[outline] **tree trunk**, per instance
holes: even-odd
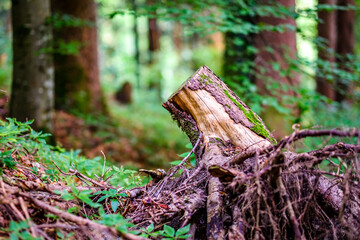
[[[208,67],[203,66],[173,94],[163,106],[171,113],[173,117],[188,136],[194,145],[202,132],[201,146],[197,148],[195,153],[199,162],[198,163],[199,169],[205,169],[205,172],[214,165],[222,165],[230,159],[222,154],[225,147],[235,147],[240,150],[249,149],[260,149],[270,145],[273,140],[271,135],[260,118],[239,99]],[[223,186],[217,177],[209,176],[208,194],[207,203],[207,239],[224,239],[226,232],[224,228],[224,220],[222,211],[224,204],[221,193]]]
[[[137,5],[136,0],[131,0],[132,8],[135,13],[134,16],[134,24],[133,29],[134,37],[135,55],[135,75],[137,88],[139,89],[141,88],[140,75],[140,55],[139,42],[139,38],[137,18]]]
[[[148,31],[149,49],[149,62],[151,63],[153,62],[154,54],[155,53],[160,50],[160,30],[157,23],[157,19],[153,18],[149,18],[148,21]]]
[[[50,2],[46,0],[34,0],[30,2],[26,0],[12,0],[12,7],[13,43],[13,75],[12,90],[10,102],[10,116],[16,118],[20,121],[35,119],[33,127],[38,130],[52,131],[53,94],[53,88],[54,84],[53,75],[53,63],[51,54],[45,52],[44,50],[50,48],[52,36],[50,26],[45,22],[50,15]]]
[[[337,44],[336,53],[340,55],[341,57],[337,59],[341,69],[345,71],[351,71],[345,65],[348,60],[346,56],[348,54],[354,54],[355,40],[354,24],[355,24],[355,10],[339,10],[337,13],[337,25],[336,23],[337,28],[338,38]],[[336,87],[335,100],[339,102],[345,100],[347,95],[350,88],[350,83],[346,79],[340,78],[336,78]],[[338,3],[339,6],[345,6],[350,5],[354,6],[355,4],[354,0],[339,0]]]
[[[293,71],[289,70],[291,60],[296,59],[296,36],[295,31],[287,30],[284,32],[272,31],[262,31],[257,34],[250,33],[242,35],[227,31],[225,41],[226,43],[224,67],[224,74],[226,82],[235,90],[240,85],[243,89],[248,89],[250,84],[255,84],[260,94],[271,95],[282,101],[281,95],[294,95],[295,93],[290,90],[279,90],[269,89],[275,82],[280,86],[285,85],[296,87],[299,82],[299,74]],[[262,112],[262,117],[266,123],[270,128],[275,130],[274,135],[279,138],[288,134],[291,130],[292,122],[286,118],[272,107],[265,107]],[[272,26],[287,24],[295,26],[295,20],[290,17],[282,18],[271,16],[255,16],[251,15],[247,16],[237,13],[241,11],[242,6],[238,6],[238,2],[232,2],[233,16],[251,24],[262,24]],[[258,1],[245,1],[250,7],[254,4],[259,5],[270,5],[269,1],[260,0]],[[287,7],[295,7],[295,0],[290,1],[282,0],[276,2]],[[243,90],[242,94],[246,97],[248,93],[250,98],[252,98],[251,91]],[[280,70],[287,71],[286,76],[280,74]],[[256,53],[249,46],[257,49]],[[287,106],[291,109],[295,106]],[[295,108],[293,113],[297,115]],[[277,68],[272,66],[277,64]],[[271,47],[272,51],[267,50]]]
[[[337,21],[336,17],[337,13],[335,10],[329,11],[324,10],[318,12],[319,23],[317,27],[318,29],[318,37],[323,38],[325,41],[324,45],[318,48],[318,58],[325,61],[329,61],[331,64],[335,64],[335,57],[333,53],[328,49],[335,51],[337,46],[337,31],[336,27],[337,25]],[[316,80],[316,91],[321,94],[333,100],[335,99],[334,84],[329,82],[329,80],[322,76],[323,74],[317,75]],[[319,4],[323,4],[336,5],[337,0],[319,0]],[[320,70],[322,68],[319,66]]]
[[[105,105],[101,89],[99,78],[98,50],[97,46],[98,42],[97,38],[96,19],[96,5],[94,0],[52,0],[52,14],[59,13],[60,16],[69,15],[78,19],[91,22],[91,25],[85,23],[81,26],[63,26],[54,30],[55,44],[64,41],[68,44],[72,42],[76,42],[81,44],[81,48],[77,54],[69,55],[62,53],[55,54],[55,105],[56,109],[60,109],[68,111],[73,110],[83,113],[105,113]]]
[[[296,86],[299,82],[299,75],[293,72],[285,76],[281,76],[278,70],[274,70],[272,66],[268,63],[280,63],[280,69],[287,69],[289,66],[289,59],[295,59],[297,50],[296,45],[296,33],[292,30],[286,30],[285,32],[273,31],[263,31],[255,36],[255,47],[260,51],[256,55],[255,66],[266,68],[266,75],[261,77],[256,77],[255,81],[257,86],[261,89],[262,92],[267,92],[266,85],[267,81],[266,78],[270,78],[278,82],[287,84],[290,86]],[[295,19],[290,17],[282,18],[271,16],[257,17],[257,23],[263,23],[274,26],[285,24],[296,26]],[[289,0],[280,0],[276,3],[286,7],[295,7],[295,0],[287,1]],[[264,0],[260,0],[256,3],[265,5],[268,1]],[[272,47],[273,52],[266,51],[266,47]]]
[[[297,51],[296,44],[296,31],[287,29],[285,32],[273,31],[262,31],[254,36],[254,46],[259,50],[254,59],[255,71],[255,83],[261,94],[266,94],[278,98],[282,105],[286,105],[281,96],[284,95],[289,95],[296,96],[293,90],[282,90],[282,86],[296,88],[300,80],[300,75],[296,72],[289,70],[291,60],[295,60]],[[261,115],[268,127],[274,130],[274,134],[276,138],[284,137],[290,133],[293,122],[287,118],[273,107],[265,107]],[[264,17],[258,17],[256,21],[257,24],[262,23],[273,26],[283,25],[284,24],[296,26],[295,19],[290,17],[282,18],[271,16],[266,16]],[[277,3],[288,8],[295,7],[295,0],[279,0]],[[270,90],[269,86],[272,86],[272,82],[279,84],[280,89],[276,90]],[[295,105],[291,106],[286,106],[293,110],[293,115],[295,116],[300,115],[295,108]],[[264,5],[269,4],[267,0],[260,0],[256,3]],[[282,70],[287,72],[285,76],[279,73]],[[278,65],[279,67],[275,69],[274,65]],[[271,47],[272,51],[266,50]],[[266,71],[262,74],[262,69]]]

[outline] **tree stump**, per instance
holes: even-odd
[[[132,102],[132,84],[131,86],[130,82],[126,81],[119,90],[115,93],[115,97],[118,102],[122,104],[128,104]]]
[[[316,150],[299,154],[285,151],[294,142],[305,137],[325,136],[356,137],[360,141],[360,132],[356,130],[346,131],[331,130],[327,131],[297,130],[289,136],[276,143],[261,119],[234,94],[208,67],[203,66],[192,76],[163,104],[192,142],[197,162],[195,168],[186,169],[182,166],[189,157],[184,158],[179,165],[174,167],[150,184],[142,188],[131,196],[125,209],[124,217],[129,218],[140,227],[147,227],[151,223],[160,229],[165,223],[177,230],[189,224],[191,239],[316,239],[320,236],[329,239],[355,239],[360,233],[360,188],[358,182],[360,178],[360,166],[357,159],[360,148],[360,144],[350,144],[338,143]],[[346,168],[338,164],[338,173],[330,171],[319,171],[319,164],[329,157],[338,157],[340,162],[346,163]],[[179,177],[173,177],[181,167],[183,171]]]
[[[202,131],[203,137],[200,146],[196,149],[195,154],[198,161],[198,165],[206,171],[212,166],[224,166],[229,162],[229,157],[223,154],[225,148],[242,150],[249,149],[262,149],[276,142],[264,124],[260,117],[241,101],[207,66],[203,66],[180,87],[163,105],[171,114],[173,118],[187,135],[194,144]],[[221,192],[223,187],[220,181],[217,177],[209,176],[208,182],[207,213],[207,237],[210,239],[223,239],[225,234],[222,221],[223,221],[222,214],[223,205]]]

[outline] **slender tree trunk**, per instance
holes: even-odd
[[[341,70],[350,71],[345,65],[346,61],[347,61],[346,56],[348,54],[354,54],[355,38],[354,28],[355,20],[355,11],[351,10],[344,11],[340,10],[337,13],[337,25],[336,23],[337,29],[338,37],[336,53],[342,56],[336,60],[340,65]],[[345,100],[348,93],[350,87],[350,83],[345,79],[338,78],[336,81],[336,87],[335,100],[339,102]],[[343,6],[351,5],[355,5],[355,0],[338,0],[338,5]]]
[[[179,54],[183,48],[183,27],[180,22],[175,22],[173,23],[172,38],[173,42],[176,50]]]
[[[78,42],[82,45],[78,53],[73,55],[55,54],[55,105],[57,109],[70,110],[76,110],[82,113],[105,113],[105,105],[101,89],[99,78],[98,49],[98,44],[96,24],[96,5],[94,0],[52,0],[52,12],[61,14],[59,16],[70,15],[78,19],[91,22],[93,25],[73,26],[68,27],[64,26],[54,30],[55,44],[62,40],[67,43],[74,42]]]
[[[155,53],[160,50],[160,31],[157,23],[157,19],[153,18],[149,18],[148,21],[148,31],[149,49],[150,61],[148,62],[152,63],[153,62],[154,54]]]
[[[139,40],[138,26],[137,19],[137,7],[136,0],[131,0],[132,7],[135,13],[134,18],[134,24],[133,29],[134,37],[135,55],[135,75],[136,79],[137,87],[139,90],[141,88],[140,75],[140,59]]]
[[[335,10],[331,11],[327,11],[323,10],[318,12],[319,23],[318,24],[318,36],[322,38],[326,41],[323,46],[318,48],[318,58],[322,60],[328,61],[332,64],[336,62],[334,54],[328,49],[336,50],[337,44],[337,19],[336,17],[337,13]],[[317,92],[333,100],[335,99],[334,83],[330,83],[327,79],[318,74],[316,78],[316,88]],[[337,0],[319,0],[319,4],[323,4],[336,5]]]
[[[10,116],[22,121],[35,119],[33,127],[38,130],[52,131],[53,91],[54,82],[53,77],[53,63],[51,54],[44,52],[45,49],[50,47],[51,43],[51,27],[45,22],[50,15],[50,2],[47,0],[35,0],[31,1],[25,0],[12,0],[12,7],[13,43],[13,75],[12,90],[10,102]]]

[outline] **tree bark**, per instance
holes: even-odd
[[[322,60],[329,61],[330,64],[335,64],[336,60],[334,54],[328,49],[336,50],[337,44],[337,27],[336,29],[337,23],[337,14],[336,10],[328,11],[323,10],[318,12],[319,23],[317,27],[318,29],[318,37],[323,38],[325,41],[324,46],[318,47],[318,58]],[[316,91],[330,99],[335,100],[334,82],[330,83],[329,80],[323,77],[318,74],[316,78]],[[336,5],[337,0],[319,0],[319,4],[323,4]]]
[[[97,44],[98,44],[96,24],[96,5],[94,0],[52,0],[52,14],[59,13],[60,16],[69,15],[78,19],[90,22],[93,25],[85,24],[82,26],[63,26],[54,30],[55,43],[59,41],[65,41],[66,43],[77,42],[82,45],[78,53],[73,55],[55,54],[55,105],[56,109],[68,110],[74,110],[84,114],[89,113],[105,113],[105,104],[101,89],[99,77],[98,51]]]
[[[52,36],[51,27],[45,22],[50,15],[50,2],[46,0],[34,0],[30,2],[26,0],[12,0],[12,7],[13,43],[13,75],[12,90],[10,102],[10,116],[16,118],[20,121],[35,119],[33,128],[37,130],[42,130],[51,132],[53,128],[52,117],[54,97],[53,90],[54,85],[53,74],[53,63],[51,54],[45,52],[44,50],[50,48]]]

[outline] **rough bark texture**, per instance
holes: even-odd
[[[32,1],[22,0],[12,0],[12,7],[13,43],[13,75],[12,90],[10,104],[10,116],[16,118],[20,121],[35,119],[33,126],[36,130],[52,131],[52,127],[53,93],[54,82],[53,77],[53,64],[51,54],[44,52],[44,49],[49,48],[51,44],[51,27],[45,22],[50,15],[50,3],[46,0],[36,0]]]
[[[331,52],[329,52],[329,48],[335,50],[337,46],[337,27],[336,29],[337,23],[337,13],[335,10],[331,11],[327,11],[323,10],[318,12],[319,23],[318,24],[318,36],[322,38],[326,41],[323,46],[318,48],[318,56],[320,59],[329,61],[332,65],[336,62],[334,54]],[[334,82],[330,82],[325,78],[318,75],[316,79],[316,90],[321,94],[333,100],[335,99]],[[319,4],[323,4],[336,5],[337,0],[319,0]]]
[[[100,84],[99,77],[98,50],[97,46],[98,42],[96,24],[96,5],[94,0],[51,0],[52,14],[58,13],[60,16],[69,15],[81,20],[88,21],[82,26],[63,26],[54,30],[55,45],[62,41],[66,43],[77,42],[81,44],[79,52],[73,55],[55,54],[54,60],[55,64],[55,105],[56,109],[67,110],[72,109],[84,113],[105,113],[105,106]]]

